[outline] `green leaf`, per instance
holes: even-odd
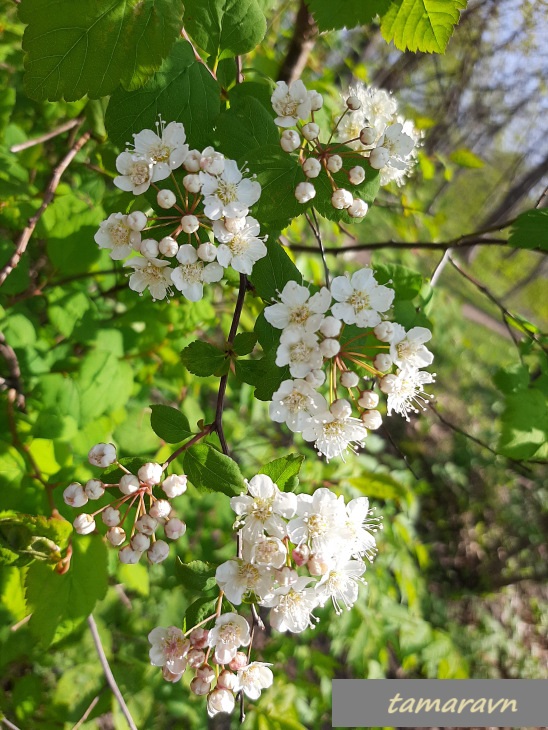
[[[178,557],[175,567],[175,572],[181,583],[184,587],[196,591],[208,591],[214,588],[216,585],[215,575],[216,571],[216,567],[204,562],[197,560],[187,563],[183,563]]]
[[[495,373],[493,377],[493,381],[496,387],[503,393],[507,394],[527,389],[530,380],[528,368],[521,363],[517,363],[512,366],[507,368],[499,368]]]
[[[204,596],[198,599],[188,606],[184,616],[185,624],[185,629],[188,631],[195,626],[207,618],[215,613],[217,605],[217,598],[213,598]]]
[[[266,19],[257,0],[185,0],[184,26],[198,46],[204,50],[210,57],[210,62],[213,67],[220,56],[245,54],[253,50],[263,38],[266,32]]]
[[[305,457],[299,454],[289,454],[289,455],[275,459],[264,466],[259,473],[267,475],[276,483],[280,490],[291,491],[298,485],[298,475]]]
[[[497,450],[505,456],[515,459],[532,459],[536,453],[548,440],[548,405],[544,394],[537,387],[527,390],[508,395],[505,402],[505,409],[501,417],[501,431]]]
[[[67,546],[69,537],[73,531],[70,523],[61,518],[49,518],[39,515],[30,515],[9,511],[0,513],[0,564],[18,566],[24,566],[36,559],[54,564],[58,563],[62,557],[62,552]]]
[[[278,295],[288,281],[295,281],[302,285],[302,276],[298,269],[280,244],[275,241],[266,240],[267,255],[254,264],[253,271],[249,278],[259,296],[269,302]]]
[[[181,356],[182,362],[188,371],[196,375],[204,377],[215,375],[220,376],[227,372],[229,367],[230,362],[226,352],[208,343],[198,340],[189,345],[182,351]]]
[[[406,267],[394,264],[374,265],[375,278],[379,284],[387,285],[394,289],[397,299],[408,300],[413,299],[420,292],[422,285],[422,278],[420,274]]]
[[[368,498],[384,500],[393,500],[399,503],[405,502],[409,494],[403,485],[388,474],[369,472],[362,472],[360,477],[351,478],[347,480],[354,488],[358,489]]]
[[[125,467],[126,470],[135,475],[142,466],[147,463],[147,459],[140,457],[125,457],[118,459],[118,463]],[[109,483],[117,483],[126,472],[121,469],[115,464],[114,464],[101,471],[103,481]]]
[[[37,100],[79,99],[87,95],[92,98],[98,98],[112,93],[121,83],[127,88],[137,88],[157,69],[180,33],[182,4],[170,0],[47,0],[22,0],[19,9],[20,20],[27,24],[22,44],[25,51],[25,88],[30,97]]]
[[[241,101],[220,116],[217,123],[220,146],[220,150],[227,156],[234,159],[244,159],[253,150],[260,149],[267,145],[275,145],[279,143],[279,132],[271,116],[259,101],[251,97],[244,97]]]
[[[166,442],[172,444],[177,443],[193,435],[188,420],[178,409],[164,405],[151,405],[151,426],[154,432],[162,439]]]
[[[159,113],[166,122],[177,121],[184,124],[189,144],[193,147],[204,148],[212,139],[214,122],[220,113],[220,86],[212,77],[203,64],[196,61],[190,44],[185,41],[179,41],[174,46],[169,56],[158,71],[139,91],[129,92],[120,89],[111,96],[105,119],[105,125],[111,141],[116,145],[123,146],[130,140],[132,133],[137,133],[145,128],[153,129]]]
[[[357,26],[370,23],[377,14],[382,15],[388,8],[391,0],[341,0],[335,3],[331,0],[309,0],[308,4],[320,31],[326,31],[345,28],[351,29]]]
[[[258,400],[267,401],[272,400],[272,395],[280,386],[283,381],[291,378],[288,365],[281,368],[275,364],[276,354],[276,350],[272,349],[259,360],[237,360],[235,363],[235,371],[238,378],[244,382],[255,386],[255,396]]]
[[[202,443],[193,446],[182,454],[181,458],[185,472],[190,480],[197,489],[222,493],[231,497],[237,495],[245,491],[245,483],[242,475],[236,463],[232,459],[206,444]]]
[[[462,148],[457,150],[456,150],[449,155],[449,159],[460,167],[469,168],[482,168],[484,164],[483,160],[470,150],[466,148]]]
[[[257,334],[254,332],[244,332],[236,335],[232,347],[235,353],[239,356],[244,356],[252,352],[257,342]]]
[[[516,248],[548,250],[548,209],[534,209],[525,212],[518,216],[511,228],[508,244]]]
[[[57,628],[62,621],[71,620],[76,624],[92,612],[97,601],[105,596],[108,584],[107,565],[107,549],[100,535],[79,536],[73,542],[73,551],[70,567],[67,573],[60,575],[44,563],[36,562],[31,565],[26,576],[27,601],[32,612],[29,628],[34,637],[45,647],[52,642]]]
[[[400,50],[419,51],[433,53],[444,53],[455,26],[460,20],[460,11],[466,7],[466,0],[392,0],[390,6],[381,21],[381,33],[387,42],[393,41],[395,46]]]
[[[133,383],[132,370],[128,363],[118,360],[114,353],[103,350],[93,350],[83,359],[78,382],[80,393],[80,420],[82,425],[108,411],[124,405],[130,397]]]

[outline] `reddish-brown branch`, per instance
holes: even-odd
[[[16,153],[45,142],[75,128],[82,124],[83,120],[82,118],[76,118],[71,120],[70,120],[51,131],[40,136],[15,145],[10,148],[10,152]]]

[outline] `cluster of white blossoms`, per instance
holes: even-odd
[[[187,488],[187,477],[183,475],[164,475],[164,467],[157,463],[145,463],[134,475],[118,462],[116,448],[111,444],[99,443],[90,450],[88,457],[90,464],[104,469],[114,464],[125,473],[117,483],[107,483],[97,479],[91,479],[85,485],[75,482],[69,485],[63,492],[64,503],[78,509],[91,501],[101,499],[109,488],[118,490],[121,494],[92,513],[80,513],[72,523],[77,533],[88,534],[95,531],[97,515],[101,516],[102,521],[107,527],[106,537],[110,544],[119,548],[119,561],[128,564],[136,564],[145,552],[148,559],[152,564],[163,562],[169,555],[169,544],[164,540],[155,538],[160,525],[167,540],[176,540],[186,532],[186,524],[175,514],[170,500],[183,494]],[[164,493],[160,498],[154,495],[154,488],[159,486]],[[131,512],[133,525],[125,524]],[[136,503],[136,510],[132,512],[132,508]]]
[[[118,156],[116,163],[120,175],[113,180],[120,189],[140,195],[152,187],[157,191],[157,205],[167,214],[157,215],[148,208],[145,212],[136,210],[128,214],[114,213],[101,223],[94,239],[101,249],[109,249],[112,260],[130,259],[124,265],[134,270],[129,279],[129,287],[140,294],[148,288],[153,299],[159,300],[173,294],[173,286],[192,302],[203,298],[203,285],[220,281],[226,268],[230,267],[241,274],[250,274],[256,261],[266,256],[265,237],[260,238],[260,226],[256,219],[249,215],[250,209],[260,198],[262,186],[255,180],[244,176],[236,163],[210,147],[201,151],[189,149],[183,124],[175,122],[165,125],[160,119],[156,132],[146,129],[134,135],[134,149],[125,151]],[[158,185],[165,179],[170,187]],[[177,177],[173,172],[180,169]]]
[[[346,210],[351,217],[359,219],[365,217],[369,205],[351,191],[362,184],[366,177],[365,165],[381,171],[381,184],[386,185],[394,179],[400,186],[415,162],[416,153],[415,148],[420,138],[410,121],[398,118],[396,101],[384,91],[361,86],[351,89],[351,94],[346,100],[346,108],[331,130],[326,131],[327,140],[321,141],[321,128],[314,120],[314,113],[323,107],[323,98],[318,92],[307,90],[301,80],[288,85],[281,80],[270,98],[274,110],[278,115],[274,122],[283,129],[280,142],[283,151],[297,154],[307,181],[296,185],[295,194],[298,201],[305,205],[317,195],[313,181],[323,173],[327,176],[332,189],[331,203],[335,209]],[[341,173],[348,181],[348,188],[334,178],[335,173]],[[340,141],[332,142],[335,132]]]
[[[378,393],[374,391],[375,384],[387,397],[387,415],[397,412],[409,421],[409,413],[427,402],[423,386],[434,381],[434,375],[419,369],[432,363],[433,355],[424,345],[431,337],[431,331],[423,327],[415,327],[407,331],[401,325],[386,318],[394,299],[394,289],[377,283],[372,269],[364,268],[351,275],[335,277],[329,288],[324,287],[312,295],[308,288],[293,281],[288,282],[279,294],[279,301],[265,308],[264,316],[271,325],[282,331],[276,354],[276,366],[288,367],[292,379],[284,380],[274,394],[270,406],[270,416],[274,421],[287,424],[291,431],[299,433],[329,460],[363,444],[369,430],[378,429],[382,423]]]

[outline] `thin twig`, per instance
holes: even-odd
[[[38,137],[26,141],[12,146],[9,151],[12,153],[17,153],[24,150],[42,143],[54,138],[82,124],[84,118],[76,118],[66,122],[55,129]]]
[[[320,230],[317,218],[314,209],[312,209],[312,215],[314,219],[314,224],[305,212],[305,217],[309,225],[318,244],[321,256],[325,274],[326,286],[329,287],[330,283],[330,273],[327,264],[325,256],[325,250],[321,236]]]
[[[417,241],[413,242],[390,240],[375,242],[354,244],[347,246],[336,246],[324,248],[325,253],[336,255],[354,252],[376,250],[389,248],[410,249],[420,249],[436,251],[439,250],[444,251],[450,248],[464,249],[478,245],[508,246],[508,239],[496,238],[487,238],[479,237],[469,239],[459,243],[455,240],[451,240],[443,242],[433,242]],[[299,244],[294,244],[285,239],[281,239],[284,245],[294,251],[300,252],[319,253],[315,247]],[[547,252],[538,248],[533,249],[527,249],[547,255]]]
[[[198,52],[184,28],[182,28],[181,33],[182,37],[189,43],[195,56],[195,59],[204,66],[215,80],[217,80],[217,77],[213,70],[206,64]]]
[[[39,209],[29,220],[26,227],[22,232],[17,241],[15,251],[7,263],[0,272],[0,287],[9,275],[18,264],[22,256],[25,251],[38,222],[46,209],[53,200],[62,176],[74,158],[90,138],[91,132],[85,132],[76,142],[65,156],[54,169],[51,177],[44,194],[42,203]]]
[[[14,350],[7,342],[3,333],[0,331],[0,354],[6,362],[10,376],[10,381],[5,381],[8,392],[13,391],[12,398],[15,404],[20,410],[24,411],[26,406],[25,397],[23,390],[21,376],[21,372],[18,359]]]
[[[182,453],[195,444],[211,433],[214,429],[214,424],[211,424],[204,427],[201,431],[171,454],[162,465],[164,469],[175,459]]]
[[[452,249],[448,248],[444,253],[442,258],[437,265],[430,278],[430,285],[432,288],[435,287],[449,259],[450,253]]]
[[[86,710],[82,716],[74,726],[71,730],[78,730],[84,723],[88,718],[100,699],[100,698],[104,691],[104,688],[95,696]]]
[[[114,677],[103,648],[96,623],[91,613],[87,619],[88,624],[90,629],[95,647],[106,679],[112,691],[131,730],[138,730]]]
[[[10,730],[20,730],[18,727],[5,718],[1,718],[1,722]]]

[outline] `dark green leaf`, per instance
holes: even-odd
[[[232,348],[238,356],[244,356],[252,352],[257,342],[257,334],[254,332],[237,333],[233,343]]]
[[[466,7],[466,0],[392,0],[389,8],[383,15],[381,22],[381,33],[387,42],[393,41],[395,46],[400,50],[420,51],[432,53],[444,53],[455,26],[460,20],[460,11]]]
[[[0,564],[4,565],[23,566],[34,560],[40,560],[55,564],[61,560],[63,551],[67,545],[69,537],[72,532],[72,527],[70,523],[61,518],[49,518],[39,515],[29,515],[10,511],[0,513]]]
[[[239,494],[245,490],[245,485],[243,477],[236,463],[229,457],[217,451],[207,444],[202,443],[193,446],[182,454],[181,458],[185,472],[190,480],[197,489],[222,493],[231,497]]]
[[[251,151],[262,148],[267,145],[276,145],[279,141],[279,132],[271,116],[259,101],[251,97],[244,97],[240,103],[220,115],[217,125],[221,151],[230,158],[237,159],[244,159]]]
[[[377,265],[374,267],[375,277],[378,283],[392,287],[396,293],[397,299],[409,300],[414,298],[420,292],[422,285],[422,279],[421,275],[414,271],[403,266],[391,264],[385,265]]]
[[[228,371],[230,361],[226,352],[208,343],[197,340],[186,347],[181,354],[182,362],[188,371],[196,375],[204,377],[215,375],[220,376]]]
[[[268,302],[276,297],[288,281],[295,281],[302,285],[302,277],[298,269],[280,244],[269,239],[266,243],[267,249],[267,255],[255,263],[250,279],[258,295]]]
[[[351,28],[370,23],[378,13],[382,15],[388,8],[391,0],[340,0],[336,3],[331,0],[309,0],[308,5],[320,30],[325,31],[346,28]]]
[[[216,571],[216,567],[204,562],[197,560],[187,563],[183,563],[178,557],[175,568],[176,574],[179,579],[181,584],[186,588],[196,591],[206,591],[210,590],[216,586],[215,575]]]
[[[291,454],[276,459],[266,464],[259,473],[268,475],[278,486],[282,490],[289,491],[295,488],[298,484],[298,475],[305,457],[299,454]]]
[[[151,426],[154,432],[162,439],[168,443],[172,444],[177,443],[193,435],[188,420],[178,409],[164,405],[151,405]]]
[[[187,609],[184,617],[186,630],[188,631],[195,626],[207,618],[215,613],[217,605],[217,598],[206,597],[205,596],[199,598],[190,605]]]
[[[275,364],[276,354],[276,350],[274,349],[267,353],[259,360],[237,360],[235,364],[236,375],[240,380],[255,386],[255,397],[260,400],[264,401],[268,401],[272,400],[272,395],[280,386],[283,381],[291,378],[288,365],[281,368]]]
[[[508,241],[509,245],[518,248],[548,250],[548,209],[533,209],[518,216],[510,231],[510,236]]]
[[[521,363],[516,363],[515,365],[505,368],[499,368],[495,373],[493,377],[493,381],[496,387],[503,393],[507,394],[527,389],[530,380],[529,375],[529,371],[526,366]]]
[[[25,87],[30,97],[37,100],[79,99],[87,95],[94,99],[110,94],[121,83],[127,88],[137,88],[158,68],[180,32],[182,11],[182,4],[169,0],[44,0],[23,0],[19,6],[19,14],[22,21],[29,24],[25,31],[23,45],[25,52]]]

